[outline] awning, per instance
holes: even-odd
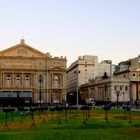
[[[17,97],[17,93],[13,92],[1,92],[0,95],[0,97],[7,98],[14,98],[12,97],[16,98]]]

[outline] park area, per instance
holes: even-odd
[[[3,110],[0,111],[0,140],[21,140],[19,139],[26,140],[133,140],[140,140],[140,111],[134,110],[129,111],[127,110],[114,108],[106,111],[101,108],[92,109],[88,110],[79,110],[75,109],[65,110],[52,110],[54,109],[38,110],[33,108],[29,110],[28,109],[24,110],[15,110],[7,112]]]

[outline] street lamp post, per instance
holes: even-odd
[[[79,79],[78,74],[79,76],[80,71],[76,71],[73,73],[77,74],[77,82],[76,95],[76,104],[78,107],[79,101]]]
[[[39,88],[40,88],[39,95],[39,99],[40,105],[41,107],[41,102],[42,98],[41,97],[42,93],[41,89],[41,85],[43,82],[43,76],[41,75],[39,75],[38,80],[40,85]]]

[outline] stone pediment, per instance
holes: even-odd
[[[34,48],[31,47],[26,44],[25,43],[23,39],[22,38],[20,44],[18,44],[14,46],[9,48],[2,51],[0,51],[0,56],[8,57],[12,57],[10,56],[14,57],[15,55],[15,57],[19,56],[24,57],[39,57],[44,58],[46,55],[43,53],[39,51]]]

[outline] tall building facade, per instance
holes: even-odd
[[[33,48],[26,44],[23,38],[20,43],[14,46],[4,50],[0,52],[0,104],[1,106],[6,105],[16,105],[28,103],[61,103],[66,101],[66,58],[60,57],[53,57],[48,53],[43,53]]]
[[[88,83],[90,79],[94,79],[101,76],[106,72],[108,76],[109,74],[110,76],[110,69],[112,65],[111,66],[111,61],[105,61],[101,63],[98,63],[98,57],[96,56],[89,55],[85,55],[83,56],[79,56],[77,60],[68,67],[70,68],[67,68],[67,74],[66,83],[67,91],[67,95],[69,102],[74,103],[72,104],[76,103],[77,95],[77,93],[79,97],[79,89],[80,85]]]

